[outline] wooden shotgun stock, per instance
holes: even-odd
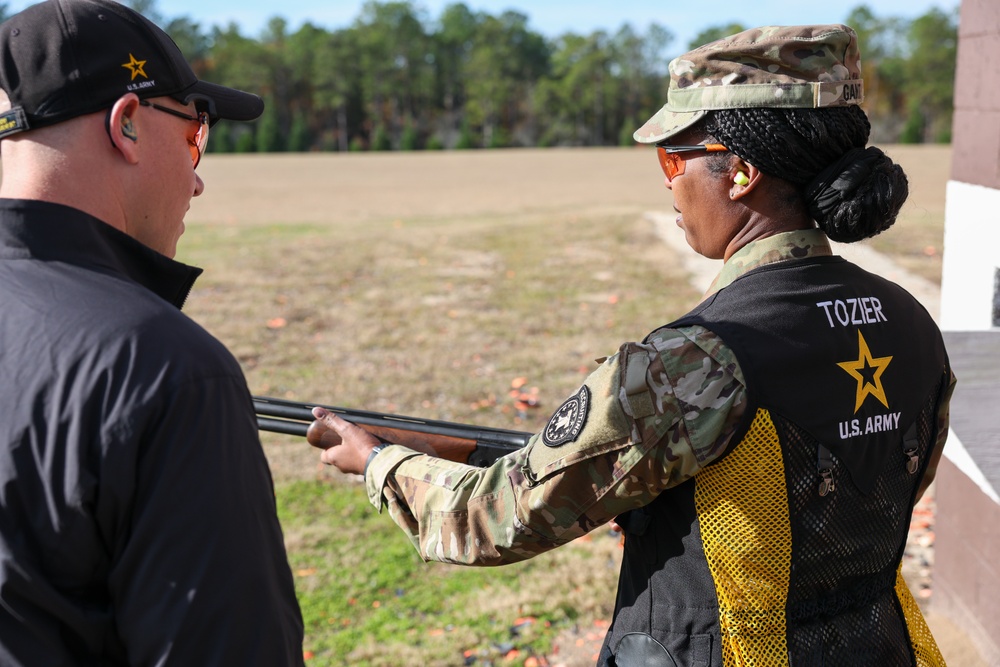
[[[321,405],[325,409],[353,423],[386,442],[422,449],[421,445],[433,449],[438,456],[453,461],[483,467],[489,466],[499,458],[526,445],[532,433],[440,421]],[[319,404],[303,404],[275,398],[254,396],[253,401],[260,430],[306,437],[317,446],[319,434],[315,427],[310,434],[310,425],[315,421],[310,409]]]

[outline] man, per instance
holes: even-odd
[[[259,97],[198,80],[169,36],[139,14],[108,0],[50,0],[24,10],[0,26],[0,285],[0,655],[2,665],[301,665],[302,623],[277,517],[271,478],[257,435],[250,394],[238,363],[218,341],[178,311],[200,271],[172,260],[190,201],[205,188],[195,169],[204,151],[210,126],[219,119],[253,120],[264,108]]]
[[[473,565],[496,565],[522,560],[566,543],[614,518],[626,534],[614,617],[599,658],[601,667],[644,665],[943,665],[943,659],[899,571],[913,504],[931,481],[948,433],[948,404],[954,383],[939,330],[922,306],[899,287],[833,255],[828,238],[855,243],[892,226],[909,190],[903,170],[868,141],[871,126],[861,108],[860,56],[854,31],[844,25],[767,27],[749,30],[692,51],[671,62],[666,105],[634,135],[655,148],[680,226],[694,251],[726,262],[703,302],[686,316],[618,349],[558,410],[526,447],[480,470],[377,441],[364,430],[316,407],[313,442],[326,448],[320,459],[344,471],[363,473],[370,502],[387,510],[425,559]]]

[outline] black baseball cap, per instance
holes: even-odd
[[[0,115],[0,139],[18,132],[47,126],[110,107],[122,96],[131,92],[142,98],[170,97],[183,104],[195,103],[199,109],[208,112],[212,122],[222,119],[248,121],[259,117],[265,107],[261,98],[250,93],[199,80],[172,39],[161,29],[137,12],[110,0],[48,0],[29,7],[0,25],[0,86],[8,95],[12,108]]]

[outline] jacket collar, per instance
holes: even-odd
[[[59,261],[78,266],[112,272],[121,275],[146,288],[180,309],[202,269],[175,261],[147,247],[126,234],[90,215],[73,208],[49,202],[13,199],[0,199],[0,260],[36,258],[45,261]]]
[[[800,230],[778,234],[747,244],[728,259],[706,293],[706,297],[726,287],[745,273],[764,265],[782,261],[833,255],[832,248],[824,232],[816,228],[808,230]]]

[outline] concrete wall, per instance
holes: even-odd
[[[935,523],[935,539],[932,610],[949,618],[966,633],[987,665],[1000,665],[1000,598],[998,594],[1000,578],[1000,530],[1000,505],[951,461],[945,457],[941,462],[936,480],[936,501],[939,509]]]
[[[932,611],[948,617],[966,632],[988,665],[1000,665],[1000,504],[996,481],[1000,472],[996,454],[1000,441],[993,420],[1000,402],[1000,382],[996,378],[1000,349],[998,277],[1000,273],[1000,56],[1000,0],[964,0],[961,5],[952,149],[952,173],[947,189],[940,325],[956,349],[949,347],[959,384],[952,407],[952,432],[942,458],[935,486],[936,505]]]
[[[953,152],[951,180],[948,184],[942,282],[941,327],[947,330],[984,330],[993,327],[997,272],[1000,267],[1000,81],[1000,0],[964,0],[961,5],[952,148]]]

